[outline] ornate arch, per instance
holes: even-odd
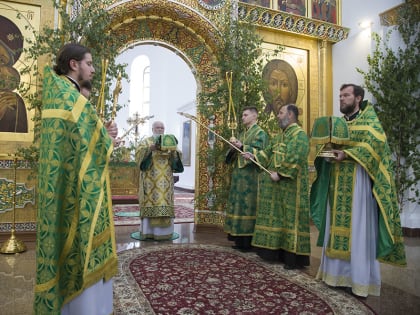
[[[219,42],[215,25],[203,15],[189,6],[176,2],[156,0],[136,0],[122,3],[110,8],[111,21],[110,26],[111,32],[122,36],[125,40],[121,44],[121,49],[135,42],[150,41],[165,43],[178,49],[189,60],[185,60],[191,65],[192,64],[199,78],[204,75],[215,71],[213,63]]]
[[[217,69],[214,63],[220,42],[217,36],[218,31],[216,26],[196,8],[190,4],[186,5],[178,2],[157,0],[135,0],[117,4],[109,9],[111,18],[110,25],[110,31],[124,39],[120,44],[121,50],[132,45],[144,42],[152,42],[177,52],[192,69],[197,81],[198,89],[202,89],[202,82],[207,77],[217,73]],[[198,158],[196,165],[195,195],[202,195],[208,192],[213,182],[207,168],[206,158]],[[196,152],[199,157],[205,157],[209,144],[206,130],[197,125],[198,131]],[[221,222],[221,215],[216,216],[208,211],[198,211],[196,218],[196,223],[217,224]],[[208,206],[203,201],[195,205],[200,209],[204,209]]]

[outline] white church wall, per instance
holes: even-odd
[[[404,207],[404,209],[401,215],[401,222],[403,227],[412,228],[410,229],[416,228],[420,228],[420,207],[418,204],[412,203],[407,203]],[[410,191],[408,194],[409,197],[415,197],[414,193]]]
[[[366,1],[360,0],[345,1],[342,1],[342,26],[350,28],[349,35],[347,39],[334,44],[332,51],[333,63],[333,103],[334,115],[340,115],[339,106],[339,89],[342,84],[347,83],[363,84],[363,79],[356,69],[359,68],[366,71],[368,69],[367,56],[374,50],[374,42],[372,42],[371,32],[382,34],[383,26],[380,25],[379,14],[404,2],[400,0]],[[366,28],[362,28],[359,24],[366,21],[372,23]],[[365,98],[371,100],[371,95],[367,92]]]
[[[344,1],[342,3],[342,25],[351,29],[347,39],[334,44],[332,51],[333,63],[333,109],[334,115],[341,115],[339,108],[339,88],[344,83],[353,83],[363,85],[363,77],[356,71],[356,67],[366,71],[368,70],[367,56],[372,53],[375,48],[375,44],[372,40],[371,35],[371,31],[381,35],[385,35],[389,28],[380,25],[380,21],[379,14],[392,8],[404,2],[400,0],[366,1],[360,0]],[[416,204],[409,204],[404,207],[401,216],[402,226],[409,228],[420,228],[420,207]],[[402,44],[398,36],[394,33],[390,42],[392,47],[397,47]],[[371,23],[369,27],[365,29],[361,28],[359,24],[364,21],[370,21]],[[373,100],[371,94],[367,92],[365,98],[369,100]]]
[[[143,137],[151,135],[151,125],[154,121],[159,120],[165,122],[166,132],[174,135],[180,138],[177,116],[177,108],[195,99],[196,95],[197,86],[194,75],[188,65],[178,56],[174,52],[160,46],[148,45],[140,45],[130,49],[126,50],[117,58],[117,62],[123,64],[127,64],[126,70],[130,78],[133,77],[132,61],[137,57],[141,55],[147,55],[150,62],[150,107],[147,115],[155,116],[141,128]],[[141,87],[133,86],[126,80],[122,80],[122,93],[119,99],[119,104],[127,104],[134,107],[140,105],[132,103],[133,94],[142,92]],[[119,135],[123,134],[125,130],[129,127],[126,121],[129,116],[129,110],[127,106],[118,112],[116,121],[120,130]]]
[[[150,113],[155,116],[153,120],[160,120],[166,123],[166,133],[174,134],[179,140],[182,136],[177,112],[179,107],[196,99],[196,83],[194,75],[188,65],[178,56],[169,50],[154,46],[149,46],[149,55],[151,63],[151,106]]]
[[[121,137],[128,131],[129,127],[127,120],[129,117],[129,108],[128,106],[130,104],[130,84],[126,79],[122,79],[121,83],[122,89],[118,99],[118,103],[121,104],[128,105],[118,111],[115,118],[115,122],[117,123],[119,131],[118,136]],[[125,51],[116,59],[116,63],[122,64],[126,63],[128,64],[126,70],[129,78],[132,77],[132,72],[131,61],[137,57],[137,53],[132,49],[130,49]],[[114,82],[110,89],[114,89],[116,83]]]

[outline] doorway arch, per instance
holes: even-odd
[[[110,23],[110,32],[124,39],[120,46],[121,51],[132,45],[141,42],[153,42],[166,48],[172,47],[179,52],[179,56],[190,66],[197,82],[197,92],[203,91],[203,83],[207,77],[215,75],[218,71],[215,62],[217,57],[216,53],[220,44],[217,27],[203,14],[196,8],[178,2],[157,0],[136,0],[119,3],[109,8],[111,18]],[[195,196],[201,196],[212,190],[213,180],[207,169],[207,159],[198,157],[206,157],[208,146],[207,130],[197,125],[196,151]],[[200,224],[219,224],[223,221],[222,214],[216,214],[205,210],[209,208],[202,197],[196,205],[196,214],[195,223]]]
[[[119,53],[115,60],[117,64],[124,64],[129,80],[122,79],[121,84],[123,93],[119,97],[119,102],[126,105],[119,110],[115,118],[119,131],[119,135],[123,139],[125,147],[132,149],[137,146],[139,141],[151,133],[152,122],[158,120],[164,122],[166,133],[175,135],[179,141],[179,148],[182,152],[182,156],[184,164],[184,172],[176,174],[179,178],[175,186],[185,190],[194,189],[195,185],[196,153],[196,125],[187,117],[177,114],[181,112],[196,116],[197,82],[192,70],[192,65],[185,62],[185,58],[180,57],[181,52],[177,51],[174,47],[168,48],[153,42],[141,42]],[[150,118],[136,125],[136,117]]]

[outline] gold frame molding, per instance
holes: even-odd
[[[2,9],[0,14],[13,22],[20,31],[24,39],[23,43],[23,47],[27,46],[26,39],[34,39],[32,31],[39,31],[41,24],[41,6],[34,4],[24,4],[0,0],[0,9]],[[7,142],[11,141],[14,142],[24,142],[31,143],[33,140],[33,130],[34,126],[32,118],[34,114],[33,111],[27,111],[27,120],[28,132],[23,133],[5,132],[0,132],[0,142],[4,141]],[[35,93],[37,83],[33,75],[26,74],[20,78],[20,83],[26,85],[29,94]],[[24,53],[22,53],[19,59],[15,61],[14,68],[20,72],[28,61]],[[20,95],[25,103],[29,102],[24,95]],[[20,18],[16,18],[19,14]]]
[[[32,25],[39,30],[44,26],[48,25],[52,27],[54,22],[54,9],[50,1],[42,0],[32,0],[8,1],[0,0],[1,15],[5,16],[18,25],[24,36],[29,34],[32,38],[32,31],[24,29],[26,25],[30,27],[29,23],[25,23],[29,20],[33,21]],[[31,145],[33,140],[33,112],[28,112],[28,128],[29,132],[24,134],[5,132],[0,132],[0,154],[15,154],[18,147]],[[15,225],[16,231],[23,232],[34,232],[36,228],[35,222],[36,218],[36,204],[28,203],[23,207],[15,209]],[[33,172],[29,164],[22,161],[19,165],[16,174],[18,183],[22,183],[29,188],[35,188],[37,183],[36,178],[33,177]],[[10,232],[12,219],[12,212],[0,213],[0,232]],[[6,161],[1,161],[0,166],[0,177],[10,179],[11,177],[11,169],[10,162]],[[31,81],[24,77],[20,80],[26,84],[30,83],[33,88],[37,87],[37,82]],[[46,56],[35,61],[30,62],[38,62],[39,68],[42,68],[46,61]],[[17,17],[17,11],[24,13],[24,19],[18,19]],[[26,62],[24,54],[20,56],[19,62]]]
[[[24,29],[26,24],[30,27],[25,21],[25,19],[32,19],[34,27],[39,30],[48,25],[48,26],[53,27],[54,23],[54,9],[50,1],[42,0],[21,0],[18,2],[1,0],[0,2],[2,10],[0,14],[4,15],[14,22],[21,29],[24,36],[27,35],[32,37],[32,31]],[[0,141],[1,153],[15,153],[18,147],[27,146],[31,145],[33,140],[33,123],[32,118],[35,112],[31,111],[28,111],[28,133],[22,133],[0,132]],[[26,77],[22,77],[21,80],[24,84],[31,84],[30,86],[35,89],[39,82],[31,81]],[[36,61],[30,61],[33,62],[38,62],[38,68],[41,69],[47,61],[47,57],[45,56]],[[25,18],[22,19],[18,19],[16,15],[16,10],[24,14]],[[19,62],[26,62],[24,54],[19,58]]]
[[[240,20],[247,21],[264,28],[268,28],[280,31],[331,42],[337,42],[346,39],[349,33],[349,29],[339,25],[292,14],[263,7],[255,6],[240,2],[238,10],[238,16]]]

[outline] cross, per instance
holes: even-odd
[[[141,117],[139,113],[137,112],[135,113],[134,113],[133,117],[129,117],[127,120],[127,123],[131,126],[128,131],[124,136],[126,135],[134,129],[135,140],[135,144],[139,143],[138,142],[139,136],[139,130],[138,126],[141,124],[143,124],[147,121],[146,120],[153,118],[153,114],[152,116],[149,116]]]

